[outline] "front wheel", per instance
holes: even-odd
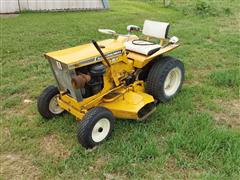
[[[57,87],[51,85],[44,89],[42,93],[39,97],[37,103],[39,113],[46,119],[50,119],[56,116],[63,114],[64,111],[65,110],[60,107],[59,106],[57,102],[57,98],[59,94],[59,91]]]
[[[182,62],[172,57],[168,56],[166,56],[161,59],[161,60],[154,63],[148,74],[146,85],[147,92],[154,96],[155,99],[162,102],[166,102],[173,98],[181,88],[184,78],[184,72],[185,74],[184,66]]]
[[[81,121],[79,123],[79,127],[77,135],[78,140],[81,145],[86,148],[92,148],[102,142],[110,136],[113,130],[114,126],[115,119],[111,111],[103,107],[98,106],[100,107],[95,107],[88,111]]]

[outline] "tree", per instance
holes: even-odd
[[[163,0],[163,3],[164,7],[169,6],[171,4],[171,0]]]

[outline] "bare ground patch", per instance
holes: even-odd
[[[235,128],[240,129],[240,99],[237,99],[228,101],[224,100],[221,100],[217,99],[219,100],[214,100],[213,103],[216,104],[217,108],[217,110],[213,110],[213,109],[210,110],[206,109],[202,103],[198,103],[196,106],[197,110],[200,112],[207,112],[212,115],[218,125],[223,125],[223,124],[227,125],[231,128]]]
[[[169,157],[164,160],[163,165],[163,166],[151,171],[151,170],[147,172],[145,176],[147,177],[151,177],[151,179],[200,179],[203,174],[207,172],[204,169],[195,167],[195,165],[193,165],[195,161],[194,156],[188,153],[182,151],[180,157],[182,157],[181,160],[184,161],[180,163],[175,157]]]
[[[169,158],[165,163],[164,169],[166,169],[168,173],[169,172],[173,172],[170,175],[175,178],[177,179],[181,178],[179,179],[196,179],[200,177],[204,172],[203,170],[192,168],[183,168],[177,165],[177,160],[174,158]]]
[[[95,162],[94,162],[92,166],[89,167],[89,170],[94,170],[95,171],[99,170],[106,164],[108,160],[107,157],[102,157],[102,156],[98,158],[97,158]]]
[[[221,100],[217,100],[216,103],[219,104],[220,107],[222,111],[220,112],[213,112],[213,115],[216,121],[221,124],[224,123],[226,123],[229,127],[236,128],[240,128],[240,100],[238,99],[234,100],[228,101]]]
[[[8,141],[10,137],[11,139],[11,133],[9,128],[5,127],[1,128],[0,127],[0,132],[1,130],[0,135],[0,145],[2,145],[2,143],[6,141],[7,139]]]
[[[101,171],[107,163],[109,159],[109,157],[107,156],[102,156],[98,157],[95,161],[90,167],[89,165],[89,171],[92,172],[96,172],[100,171],[101,173]],[[112,172],[106,173],[108,172],[104,173],[103,174],[103,175],[105,179],[106,180],[123,180],[128,179],[125,175],[118,173]],[[99,179],[99,177],[95,177],[92,179]]]
[[[232,33],[232,34],[234,33],[235,34],[240,31],[239,28],[240,21],[238,17],[239,17],[240,14],[238,13],[236,16],[232,16],[227,22],[225,18],[221,18],[218,20],[219,28],[219,32]]]
[[[29,112],[29,106],[30,106],[35,103],[36,103],[35,100],[30,99],[27,94],[23,94],[25,93],[21,94],[17,94],[11,95],[16,97],[16,96],[20,97],[21,101],[20,104],[17,105],[13,107],[7,108],[3,108],[2,113],[2,115],[9,116],[14,116],[15,114],[27,116],[32,116],[33,114]]]
[[[0,174],[2,178],[7,180],[10,179],[18,180],[21,179],[30,179],[28,180],[37,179],[41,179],[41,174],[37,167],[33,165],[30,159],[27,159],[20,155],[16,154],[8,153],[10,154],[4,154],[0,155],[0,166],[1,164]]]
[[[201,84],[201,82],[196,80],[190,79],[192,80],[186,80],[184,81],[184,85],[195,86],[197,86]]]
[[[69,150],[61,143],[59,139],[56,135],[51,134],[42,138],[41,142],[40,143],[41,148],[43,151],[43,153],[52,155],[58,158],[67,158],[70,154]]]
[[[105,173],[103,174],[105,178],[105,180],[126,180],[130,178],[127,178],[127,177],[120,174],[112,173]]]
[[[3,18],[8,18],[15,17],[19,16],[19,14],[13,13],[7,13],[5,14],[0,14],[0,17]]]
[[[189,73],[193,74],[191,75],[193,76],[189,79],[186,79],[184,82],[185,85],[201,85],[203,83],[204,77],[205,79],[207,75],[211,72],[211,68],[207,67],[209,68],[193,68],[189,70]]]

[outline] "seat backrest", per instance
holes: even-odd
[[[169,23],[161,22],[146,20],[145,20],[143,28],[143,34],[146,36],[162,39],[166,39],[168,35],[168,32],[170,25]]]

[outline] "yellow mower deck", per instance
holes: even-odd
[[[97,105],[105,107],[109,109],[113,114],[116,118],[143,120],[149,113],[144,114],[140,115],[139,113],[141,109],[142,109],[147,105],[154,103],[154,99],[151,95],[144,93],[144,85],[142,81],[137,81],[128,87],[121,86],[112,90],[112,91],[105,93],[101,92],[93,97],[90,97],[80,102],[78,102],[74,99],[67,95],[62,95],[58,98],[58,102],[59,106],[77,117],[77,119],[82,119],[88,109]],[[153,112],[156,108],[152,106],[149,112]]]

